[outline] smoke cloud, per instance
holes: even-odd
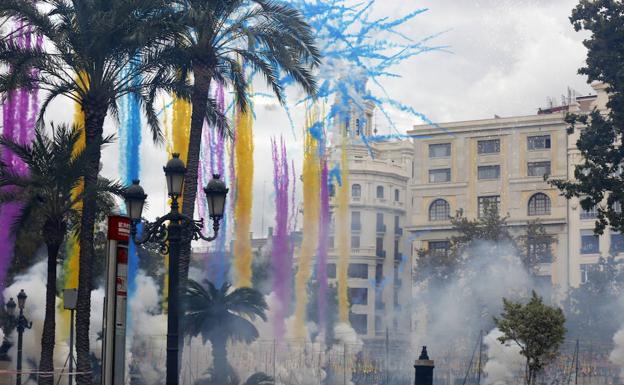
[[[508,342],[502,345],[498,339],[502,336],[502,332],[495,328],[484,337],[483,341],[487,348],[487,361],[483,369],[486,376],[485,385],[504,385],[510,383],[511,380],[519,377],[518,374],[522,370],[525,360],[520,351],[520,347],[516,344]]]

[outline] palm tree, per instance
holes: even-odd
[[[192,337],[201,335],[204,342],[210,341],[212,345],[213,365],[215,384],[225,384],[232,372],[227,361],[227,341],[232,340],[250,343],[257,339],[260,334],[252,322],[257,316],[266,322],[266,312],[268,306],[261,293],[251,288],[239,288],[232,290],[229,283],[224,283],[221,288],[216,288],[210,281],[205,281],[206,287],[193,280],[189,280],[185,292],[185,306],[183,319],[184,333]]]
[[[76,208],[81,197],[73,196],[72,191],[80,182],[88,153],[83,151],[75,156],[71,154],[80,137],[80,130],[75,127],[71,130],[66,126],[61,126],[54,129],[53,138],[46,136],[42,129],[37,129],[33,143],[26,146],[6,137],[0,137],[0,145],[3,149],[12,151],[28,168],[28,174],[23,176],[14,172],[12,166],[0,162],[0,203],[19,202],[21,208],[12,227],[13,232],[17,235],[39,230],[47,249],[47,277],[45,314],[41,344],[41,354],[39,370],[45,372],[53,372],[53,354],[55,342],[55,318],[57,266],[60,248],[64,241],[68,228],[74,225],[79,214]],[[99,185],[98,203],[101,208],[112,206],[113,202],[110,193],[120,194],[122,186],[100,178]],[[53,376],[40,376],[40,384],[53,385]]]
[[[116,116],[118,110],[117,101],[124,95],[133,94],[140,101],[155,140],[161,139],[156,110],[152,108],[157,89],[175,92],[188,98],[188,87],[176,80],[174,75],[160,69],[158,58],[160,52],[172,33],[172,19],[165,0],[1,0],[0,5],[0,18],[12,18],[19,25],[28,26],[35,35],[43,36],[43,48],[32,47],[24,48],[15,43],[15,39],[26,27],[20,28],[0,38],[0,96],[21,87],[29,89],[37,88],[45,92],[39,119],[40,125],[51,101],[60,96],[70,99],[79,105],[84,115],[87,152],[89,156],[85,163],[83,207],[80,225],[80,262],[76,326],[77,371],[81,373],[77,378],[79,385],[91,385],[91,375],[89,352],[89,322],[90,316],[94,229],[96,214],[95,193],[99,171],[104,119],[110,111]]]
[[[172,7],[176,10],[180,26],[175,45],[167,50],[166,61],[180,72],[183,78],[192,73],[194,79],[191,94],[192,111],[182,211],[186,216],[194,215],[203,122],[213,115],[214,100],[209,98],[209,90],[212,83],[217,82],[231,87],[234,91],[238,108],[243,111],[247,109],[250,78],[246,78],[240,59],[261,75],[282,104],[285,100],[284,91],[280,76],[286,74],[310,95],[315,95],[318,88],[311,70],[320,64],[320,53],[315,46],[312,30],[301,14],[290,5],[271,0],[231,0],[217,1],[195,0],[172,0]],[[188,276],[190,257],[190,241],[182,249],[180,261],[180,276],[183,284]],[[221,128],[228,126],[221,120]]]

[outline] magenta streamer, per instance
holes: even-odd
[[[322,159],[321,172],[320,201],[320,212],[319,231],[318,254],[317,274],[319,286],[318,291],[318,308],[319,324],[321,332],[325,332],[326,328],[326,316],[327,298],[328,284],[327,269],[329,230],[329,202],[328,179],[328,170],[327,161],[324,156]]]
[[[274,329],[275,336],[279,341],[284,337],[285,327],[284,321],[290,301],[292,272],[292,258],[289,237],[289,169],[284,140],[281,137],[281,142],[279,148],[276,140],[271,139],[272,147],[276,213],[275,216],[275,229],[272,241],[272,255],[273,289],[278,301],[278,305],[275,310]]]
[[[3,127],[2,134],[9,139],[13,139],[23,143],[28,143],[33,139],[34,125],[39,108],[38,103],[37,91],[31,92],[21,89],[14,92],[10,92],[7,99],[3,105]],[[21,208],[20,203],[11,203],[0,206],[0,295],[4,290],[6,283],[6,277],[14,252],[14,237],[10,229]],[[26,165],[22,162],[7,149],[3,149],[1,155],[2,160],[7,166],[11,167],[18,173],[24,175],[27,171]],[[27,28],[25,33],[18,35],[17,44],[24,48],[28,48],[32,45],[31,28]],[[36,40],[37,47],[41,47],[42,39],[38,36]],[[24,27],[20,24],[19,28]]]

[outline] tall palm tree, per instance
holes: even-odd
[[[214,100],[209,99],[209,88],[213,82],[222,83],[234,90],[238,107],[242,111],[247,110],[250,78],[246,77],[240,59],[261,75],[282,104],[285,100],[284,91],[280,76],[287,75],[310,95],[316,95],[317,85],[311,70],[320,64],[320,51],[315,47],[312,29],[297,10],[281,1],[265,0],[227,0],[217,1],[195,0],[171,0],[172,6],[177,12],[180,33],[176,36],[176,44],[167,50],[166,61],[180,72],[183,78],[192,73],[193,83],[191,97],[192,111],[186,175],[183,196],[183,213],[188,216],[194,215],[197,188],[198,170],[203,122],[213,115]],[[182,249],[180,261],[180,274],[183,283],[188,276],[190,257],[190,241]]]
[[[12,151],[28,167],[28,175],[16,174],[11,166],[0,162],[0,203],[19,202],[21,208],[12,227],[13,232],[17,235],[38,230],[47,248],[47,277],[45,315],[41,343],[41,354],[39,370],[45,372],[53,372],[53,354],[55,342],[55,315],[57,275],[57,266],[60,248],[63,243],[68,230],[80,215],[76,208],[81,197],[73,196],[72,191],[80,182],[88,155],[85,151],[73,156],[73,150],[80,137],[80,130],[75,127],[71,130],[66,126],[61,126],[54,129],[53,138],[46,136],[42,129],[37,129],[33,143],[28,145],[23,145],[10,138],[0,136],[0,145],[2,149]],[[113,204],[111,193],[120,194],[123,189],[120,185],[101,179],[98,183],[98,201],[100,208],[109,207]],[[40,376],[39,384],[53,385],[53,376]]]
[[[84,115],[87,152],[89,156],[85,163],[83,207],[80,226],[80,261],[76,326],[77,371],[81,373],[77,378],[79,385],[91,385],[89,349],[89,326],[93,255],[94,225],[96,216],[95,191],[99,171],[104,119],[110,111],[116,116],[118,109],[117,101],[124,95],[133,94],[140,101],[155,140],[162,138],[153,104],[157,89],[164,89],[188,97],[188,89],[159,67],[158,56],[163,44],[171,35],[172,19],[167,7],[168,0],[1,0],[0,5],[0,18],[8,17],[25,26],[44,39],[43,48],[22,48],[14,40],[26,27],[20,28],[0,38],[0,96],[20,87],[37,88],[45,92],[40,114],[40,123],[50,102],[60,96],[70,99],[79,105]]]
[[[239,288],[232,290],[229,283],[224,283],[221,288],[216,288],[210,281],[205,281],[205,286],[193,280],[189,280],[185,292],[185,304],[183,320],[184,333],[192,337],[201,335],[204,342],[210,341],[212,345],[214,384],[226,384],[231,372],[227,359],[227,341],[232,340],[250,343],[257,339],[259,335],[257,330],[252,321],[258,317],[266,321],[266,313],[268,306],[261,293],[251,288]]]

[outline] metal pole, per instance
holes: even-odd
[[[386,381],[386,385],[389,385],[389,330],[387,326],[386,328],[385,349],[385,369],[386,373],[385,376]]]
[[[578,385],[578,381],[579,363],[579,339],[576,340],[575,365],[575,384]]]
[[[178,265],[180,253],[181,227],[178,223],[171,222],[168,227],[169,255],[170,255],[169,264],[169,283],[168,287],[169,291],[167,325],[167,357],[166,380],[166,385],[178,385],[179,379],[179,359],[178,355],[179,351],[179,325],[178,321],[179,313],[179,267]],[[175,200],[173,205],[177,206]]]
[[[479,347],[478,366],[477,381],[477,385],[480,385],[481,376],[482,368],[482,355],[483,335],[483,330],[481,330],[479,336]]]
[[[17,325],[18,337],[17,365],[16,369],[17,373],[16,378],[16,385],[21,385],[22,356],[23,336],[24,329],[23,310],[24,309],[20,309],[20,311]]]
[[[343,364],[344,372],[343,381],[343,385],[346,385],[347,383],[347,363],[346,359],[347,355],[347,348],[346,343],[343,343]]]
[[[73,379],[73,373],[74,371],[73,366],[74,354],[73,356],[74,342],[74,322],[75,310],[71,308],[70,313],[70,335],[69,358],[69,366],[68,385],[72,385]]]

